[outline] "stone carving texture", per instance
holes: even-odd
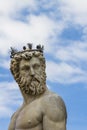
[[[23,51],[18,52],[18,51],[13,48],[11,48],[11,60],[10,69],[14,78],[18,84],[19,87],[24,99],[22,106],[12,115],[8,130],[66,130],[66,126],[67,114],[65,104],[61,97],[54,93],[50,91],[49,90],[46,85],[46,74],[45,70],[46,68],[45,59],[43,53],[43,46],[39,45],[37,45],[36,49],[32,49],[32,44],[28,44],[28,48],[24,47],[23,46]]]

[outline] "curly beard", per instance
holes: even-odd
[[[43,93],[45,91],[46,87],[46,82],[45,84],[46,80],[45,75],[42,76],[37,74],[33,77],[27,77],[29,78],[21,76],[20,75],[20,80],[19,85],[21,90],[25,93],[31,95],[39,95]]]

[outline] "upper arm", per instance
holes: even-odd
[[[66,130],[66,123],[65,119],[60,121],[56,120],[58,121],[55,121],[50,118],[46,115],[43,117],[43,130]]]
[[[43,121],[43,125],[44,129],[42,130],[66,130],[66,121],[67,115],[66,108],[64,102],[61,97],[57,96],[49,96],[48,98],[47,96],[43,103],[44,104],[43,108],[44,106],[44,112]]]
[[[16,119],[17,119],[19,113],[22,109],[24,104],[15,112],[14,113],[11,117],[11,119],[8,130],[15,130]]]
[[[15,130],[15,124],[16,112],[12,115],[11,119],[8,130]]]

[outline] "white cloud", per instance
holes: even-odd
[[[86,16],[87,12],[87,1],[85,0],[84,1],[80,0],[63,0],[59,3],[61,3],[60,9],[63,16],[65,20],[67,20],[73,23],[75,22],[77,24],[81,24],[79,25],[83,26],[87,25],[87,20]]]
[[[4,0],[6,1],[0,0],[0,15],[4,15],[7,16],[5,15],[9,16],[9,14],[11,14],[16,11],[20,9],[28,7],[28,8],[35,9],[36,7],[36,1],[35,0],[29,1],[31,0],[23,0],[25,1],[17,0]],[[16,9],[16,10],[15,11],[15,9]]]
[[[39,10],[39,8],[44,2],[44,8],[49,8],[55,5],[56,2],[50,2],[50,7],[46,6],[46,3],[48,2],[44,1],[40,2],[40,5],[38,1],[32,0],[32,2],[27,0],[23,1],[19,0],[7,0],[5,5],[3,1],[2,2],[0,5],[1,6],[1,12],[3,12],[0,18],[0,44],[0,51],[1,55],[6,55],[8,54],[8,50],[10,47],[11,46],[21,46],[25,43],[29,42],[45,44],[46,48],[50,50],[50,42],[55,42],[55,38],[59,36],[61,33],[64,27],[66,26],[64,22],[59,20],[60,21],[57,21],[51,18],[47,15],[43,13],[41,13],[38,15],[32,14],[32,12],[34,9]],[[27,22],[24,22],[20,20],[19,21],[17,20],[12,19],[11,14],[13,17],[21,15],[21,9],[26,8],[28,7],[30,10],[31,8],[31,14],[28,14],[26,17]],[[5,9],[4,8],[3,10],[4,6],[6,6]],[[16,12],[15,10],[16,7]],[[20,12],[17,12],[18,11]]]
[[[7,69],[11,68],[10,67],[10,61],[9,60],[1,59],[0,60],[0,67]]]
[[[52,82],[58,82],[64,84],[70,84],[68,83],[72,84],[70,83],[84,82],[85,81],[86,83],[86,78],[87,74],[82,70],[79,68],[75,66],[72,66],[64,62],[58,63],[56,63],[52,61],[48,61],[47,64],[47,79]]]
[[[6,78],[10,75],[6,74],[0,74],[0,79],[2,77],[6,77]]]
[[[65,0],[67,1],[63,0],[60,2],[65,3],[63,4],[69,7],[70,7],[72,12],[83,13],[85,13],[87,10],[87,1],[85,0],[84,1],[80,0]]]
[[[55,37],[55,33],[60,34],[61,30],[62,32],[63,26],[60,22],[59,25],[51,19],[44,15],[38,16],[31,15],[26,19],[28,19],[28,23],[24,23],[19,21],[14,21],[10,19],[5,19],[1,21],[2,27],[1,25],[0,32],[1,36],[0,43],[3,43],[1,44],[0,45],[0,51],[1,49],[0,53],[3,55],[7,55],[8,51],[8,50],[10,47],[11,46],[19,46],[19,47],[23,45],[24,43],[31,42],[38,44],[38,43],[45,44],[46,47],[46,44],[50,44],[50,41],[51,37]],[[58,31],[55,30],[58,29]],[[50,49],[50,46],[49,47]]]
[[[77,41],[73,42],[74,41],[68,41],[68,43],[66,46],[62,46],[62,42],[63,40],[64,39],[60,40],[60,35],[65,28],[70,25],[67,23],[76,24],[82,26],[87,25],[87,21],[86,14],[87,10],[86,6],[87,4],[86,0],[84,0],[84,2],[80,0],[63,0],[59,2],[60,1],[55,0],[51,2],[47,6],[47,1],[46,0],[42,0],[41,2],[33,0],[31,1],[27,0],[23,1],[19,0],[7,0],[6,3],[1,0],[0,3],[1,1],[0,7],[1,5],[0,12],[0,16],[1,14],[0,21],[0,55],[5,56],[6,56],[10,53],[8,53],[10,47],[13,46],[13,47],[22,48],[22,46],[28,42],[32,42],[35,44],[41,44],[45,45],[45,52],[50,54],[53,58],[58,60],[63,61],[63,64],[59,63],[58,67],[59,65],[60,71],[58,68],[57,73],[54,69],[55,74],[53,74],[56,79],[57,76],[61,77],[60,82],[66,79],[67,78],[67,83],[68,81],[69,76],[70,77],[74,78],[74,81],[69,80],[73,82],[79,81],[81,77],[82,80],[84,76],[84,69],[82,70],[82,67],[79,67],[79,64],[84,61],[86,64],[87,54],[87,47],[86,42],[82,43],[81,43]],[[29,8],[30,13],[26,17],[27,22],[24,22],[20,20],[18,20],[12,19],[16,16],[22,15],[20,12],[25,8]],[[48,15],[48,11],[47,13],[39,9],[42,5],[43,2],[44,11],[45,10],[54,8],[52,9],[54,9],[56,13],[55,14],[50,10],[50,14],[54,15],[53,19]],[[1,59],[0,62],[0,67],[9,68],[9,61],[5,60],[6,59]],[[86,30],[86,26],[84,30],[83,28],[83,34],[82,38],[86,40],[87,28]],[[71,61],[76,63],[76,65],[74,69],[73,66],[69,64],[66,63]],[[33,11],[40,11],[39,15],[34,14]],[[80,77],[79,76],[75,77],[74,76],[72,77],[73,74],[80,75]],[[59,15],[60,19],[56,19],[57,17]],[[66,39],[63,43],[67,43]],[[48,70],[49,74],[47,74],[52,76]],[[68,73],[68,76],[66,76],[66,73]],[[77,67],[78,68],[80,69],[78,71]],[[56,9],[55,7],[56,4]],[[16,7],[16,12],[15,10]],[[69,68],[69,73],[68,71]],[[80,72],[81,69],[82,71]],[[76,81],[75,80],[76,77]]]
[[[69,40],[69,44],[65,46],[58,46],[57,52],[55,53],[55,57],[61,60],[62,61],[73,61],[78,64],[83,61],[85,61],[87,64],[87,59],[86,61],[87,57],[87,43],[86,42],[82,42],[78,41],[78,43],[73,41],[70,42]]]
[[[0,91],[1,89],[0,94],[0,111],[1,115],[0,113],[0,118],[4,117],[11,116],[11,114],[12,114],[14,110],[13,111],[13,106],[16,106],[17,107],[21,104],[22,100],[21,94],[19,93],[17,84],[14,82],[1,82],[0,85]]]
[[[2,118],[10,117],[11,117],[11,116],[13,112],[14,111],[10,108],[6,106],[0,106],[0,118],[4,117]]]
[[[17,86],[16,82],[12,81],[13,82],[9,82],[5,81],[7,82],[0,82],[0,88],[2,88],[6,90],[8,89],[11,90],[16,90],[14,89],[18,90],[18,84]],[[4,90],[3,89],[3,91],[4,91]]]

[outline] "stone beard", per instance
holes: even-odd
[[[45,90],[45,76],[43,72],[42,73],[40,76],[37,72],[37,75],[36,73],[34,77],[27,77],[27,78],[22,76],[21,75],[18,83],[21,89],[27,94],[34,95],[38,95],[44,92]]]
[[[15,55],[15,56],[16,57],[12,58],[11,63],[11,68],[10,68],[13,75],[20,88],[22,91],[23,92],[30,95],[39,95],[43,93],[45,91],[46,87],[46,80],[45,65],[45,59],[41,53],[39,52],[26,52],[24,53],[19,55]],[[31,76],[29,75],[25,77],[25,76],[20,74],[20,66],[19,68],[21,60],[24,59],[24,60],[29,62],[32,58],[33,57],[37,58],[40,62],[41,72],[39,73],[37,72],[33,75],[35,76]]]

